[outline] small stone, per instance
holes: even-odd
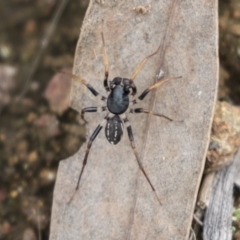
[[[44,114],[41,116],[32,123],[37,127],[42,128],[44,132],[43,133],[45,134],[46,138],[50,138],[58,136],[60,134],[59,123],[55,115],[45,114]]]
[[[231,33],[237,36],[240,36],[240,24],[234,24],[229,28],[231,29],[229,29]]]
[[[28,158],[27,157],[28,162],[32,163],[37,161],[38,157],[37,151],[33,151],[29,153]]]
[[[10,196],[13,198],[16,198],[18,195],[18,191],[14,190],[10,192]]]
[[[10,157],[9,160],[9,165],[11,166],[16,165],[19,161],[19,160],[18,156],[14,155]]]
[[[11,227],[10,223],[6,222],[4,222],[2,226],[2,231],[4,235],[6,235],[10,233],[11,231]]]
[[[36,113],[30,112],[27,117],[27,121],[28,123],[32,123],[37,117],[37,115],[35,114]]]
[[[71,77],[68,75],[61,73],[56,73],[48,85],[46,91],[45,89],[44,97],[49,101],[50,107],[53,111],[60,115],[61,115],[65,112],[64,111],[68,109],[69,105],[70,94],[71,84]],[[72,71],[69,69],[64,69],[63,72],[69,73]]]
[[[239,19],[240,17],[240,10],[238,9],[236,10],[234,10],[233,15],[233,17]]]
[[[26,151],[28,147],[28,144],[26,140],[23,140],[19,142],[17,146],[17,151]]]
[[[56,176],[56,172],[51,170],[52,169],[42,169],[40,173],[41,183],[46,184],[52,183],[55,180]]]
[[[31,19],[27,21],[25,25],[25,29],[24,29],[26,33],[27,34],[31,34],[35,32],[36,30],[36,22],[32,19]]]
[[[1,202],[5,200],[7,196],[7,192],[5,188],[0,188],[0,200]]]
[[[0,141],[4,142],[6,139],[6,135],[2,133],[0,135]]]
[[[32,228],[28,228],[24,230],[23,236],[23,240],[37,240],[36,234],[35,233],[33,229]]]

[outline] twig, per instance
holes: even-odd
[[[231,165],[220,170],[215,174],[212,189],[208,207],[207,208],[204,220],[204,227],[203,231],[204,239],[219,240],[231,240],[232,236],[231,226],[232,218],[233,194],[233,185],[236,174],[236,165],[239,160],[240,162],[240,149],[235,156],[234,161]]]

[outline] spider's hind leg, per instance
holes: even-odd
[[[110,91],[110,89],[108,83],[109,67],[108,59],[106,50],[104,37],[103,32],[101,34],[102,38],[103,48],[102,52],[103,50],[104,65],[105,69],[104,78],[103,84],[105,89],[107,90],[105,91]]]
[[[93,142],[101,130],[104,125],[105,125],[107,121],[108,115],[104,118],[104,119],[97,127],[91,136],[88,142],[87,147],[81,169],[78,180],[75,190],[73,194],[68,202],[68,204],[73,200],[74,196],[77,191],[79,187],[82,175],[84,171],[85,167],[87,163],[89,153]]]
[[[161,205],[161,203],[159,198],[154,187],[145,170],[141,162],[137,152],[135,144],[133,135],[131,126],[129,121],[125,114],[120,115],[120,116],[123,122],[124,122],[127,129],[128,135],[132,149],[137,161],[138,165],[142,172],[149,184],[157,199],[160,205]]]

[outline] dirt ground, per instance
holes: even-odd
[[[73,64],[73,58],[81,24],[89,1],[69,1],[56,27],[54,34],[49,40],[49,44],[45,51],[40,49],[47,42],[42,40],[51,22],[60,2],[56,0],[9,0],[0,2],[0,90],[0,204],[0,239],[33,240],[48,239],[49,234],[50,216],[54,185],[59,161],[74,154],[85,140],[85,128],[79,121],[78,113],[69,108],[67,104],[71,85],[69,78],[60,74],[56,74],[56,70],[63,69],[70,72]],[[220,36],[219,40],[220,52],[220,80],[219,99],[235,105],[240,105],[240,0],[219,1],[219,24]],[[235,240],[240,232],[240,223],[239,219],[233,223],[235,234]],[[240,201],[236,201],[236,209],[240,209]],[[28,80],[30,72],[33,71],[30,82]]]

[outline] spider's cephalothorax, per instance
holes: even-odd
[[[108,81],[108,61],[103,34],[102,32],[103,50],[104,61],[105,71],[105,77],[103,83],[104,88],[109,94],[107,98],[101,95],[86,81],[79,77],[73,74],[70,74],[74,79],[80,82],[86,86],[94,96],[99,97],[106,104],[102,107],[89,107],[82,109],[81,116],[84,121],[84,112],[93,112],[106,111],[108,112],[106,116],[103,121],[99,124],[91,136],[88,142],[87,147],[80,174],[78,180],[77,184],[76,189],[70,200],[71,201],[73,197],[79,186],[82,175],[87,162],[88,156],[93,142],[103,127],[105,126],[105,135],[107,139],[111,144],[115,144],[119,143],[123,134],[123,123],[125,124],[132,149],[135,156],[140,169],[154,192],[160,204],[160,201],[150,180],[143,167],[136,150],[134,139],[131,126],[128,119],[126,115],[126,111],[129,110],[129,113],[145,113],[157,116],[163,117],[168,120],[172,122],[172,119],[162,114],[156,113],[152,111],[141,108],[133,108],[134,105],[145,98],[147,94],[158,87],[162,84],[172,79],[180,78],[181,77],[170,78],[162,80],[158,82],[146,89],[142,92],[136,100],[136,98],[130,101],[129,97],[130,93],[133,97],[137,93],[137,89],[133,81],[137,75],[144,65],[147,59],[154,55],[158,52],[159,48],[152,54],[146,57],[137,67],[132,75],[129,79],[125,78],[117,77],[112,80],[113,81]]]
[[[110,93],[107,99],[107,105],[109,112],[119,115],[123,113],[128,109],[129,105],[129,96],[131,86],[130,85],[130,80],[128,79],[124,79],[119,77],[115,77],[110,83]]]

